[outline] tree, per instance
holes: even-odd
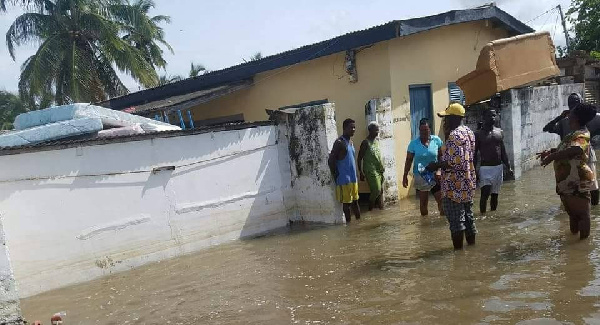
[[[8,130],[13,128],[13,123],[16,116],[20,114],[28,111],[27,105],[16,95],[5,91],[0,91],[0,130]]]
[[[255,54],[251,56],[248,60],[244,59],[243,60],[245,63],[259,60],[263,58],[263,57],[261,52],[256,52]]]
[[[600,0],[572,0],[571,6],[567,13],[569,20],[573,26],[572,30],[574,34],[574,37],[572,41],[572,50],[582,50],[587,52],[600,51]]]
[[[196,64],[192,62],[190,65],[190,70],[188,75],[190,79],[191,78],[196,77],[208,72],[208,70],[201,64]],[[168,84],[186,79],[186,77],[179,75],[172,75],[164,74],[159,77],[159,85],[163,85]]]
[[[158,85],[160,86],[176,82],[183,80],[185,78],[181,78],[183,77],[177,75],[173,76],[165,74],[159,77],[159,80]]]
[[[128,93],[128,90],[118,76],[117,70],[128,74],[144,87],[152,87],[158,85],[158,77],[153,65],[160,62],[161,56],[154,52],[154,40],[160,43],[164,41],[163,34],[152,27],[147,27],[147,21],[154,18],[146,18],[147,8],[154,3],[141,0],[130,6],[121,0],[26,0],[35,8],[16,18],[6,34],[7,47],[12,58],[15,59],[15,47],[29,43],[40,43],[38,51],[24,62],[19,82],[19,92],[22,98],[37,103],[50,95],[58,105],[76,102],[96,102]]]
[[[149,11],[156,6],[153,0],[136,0],[132,5],[122,4],[113,5],[112,10],[122,24],[122,30],[127,34],[122,38],[132,46],[142,52],[147,61],[151,63],[154,68],[163,68],[167,65],[163,57],[163,50],[160,45],[165,47],[172,53],[174,53],[172,47],[166,42],[164,30],[158,25],[162,23],[170,23],[171,20],[169,16],[160,15],[152,17],[149,16]]]
[[[198,76],[207,72],[206,68],[201,64],[196,64],[192,62],[191,63],[189,75],[190,78]]]
[[[0,0],[0,12],[6,12],[7,10],[7,5],[21,5],[25,7],[29,5],[29,4],[34,1],[31,0]]]

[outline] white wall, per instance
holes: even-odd
[[[290,192],[289,159],[280,156],[288,151],[277,142],[278,130],[277,126],[262,126],[248,129],[100,145],[6,156],[0,156],[0,209],[20,297],[25,297],[55,288],[88,280],[113,272],[125,270],[150,262],[185,254],[208,246],[286,226],[290,207],[283,197]],[[176,165],[175,170],[152,173],[154,167]]]
[[[503,93],[501,116],[501,123],[505,137],[505,143],[509,159],[514,167],[516,178],[520,177],[522,173],[540,164],[536,157],[536,153],[549,149],[558,145],[560,141],[559,135],[543,132],[545,125],[564,111],[568,109],[567,100],[569,95],[574,92],[582,94],[583,84],[566,84],[562,85],[531,87],[515,89]]]

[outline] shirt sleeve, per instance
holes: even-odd
[[[409,144],[407,151],[410,153],[415,154],[414,143],[414,141],[410,141]]]

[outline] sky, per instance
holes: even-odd
[[[391,21],[437,14],[450,10],[471,8],[491,2],[478,0],[422,0],[418,1],[378,0],[305,0],[301,1],[279,0],[155,0],[156,6],[151,15],[169,15],[173,22],[164,26],[166,38],[174,50],[174,55],[166,50],[167,69],[158,74],[187,75],[191,62],[203,64],[207,69],[216,70],[238,64],[255,53],[260,51],[264,56],[274,54],[335,37],[345,33],[370,27]],[[565,45],[565,39],[556,9],[534,20],[530,21],[559,4],[568,9],[571,0],[496,0],[497,6],[537,30],[550,31],[556,45]],[[16,91],[22,63],[35,52],[36,44],[16,48],[16,61],[9,56],[5,42],[0,41],[0,90]],[[0,35],[4,35],[14,20],[22,13],[20,8],[13,8],[0,16]],[[140,88],[133,79],[123,74],[122,79],[132,92]]]

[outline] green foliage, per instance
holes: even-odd
[[[147,17],[149,10],[154,6],[154,2],[149,0],[138,0],[132,4],[123,0],[28,0],[28,12],[16,18],[6,34],[6,42],[9,53],[15,60],[15,50],[18,46],[31,43],[40,44],[36,53],[24,62],[19,82],[19,92],[21,97],[31,103],[39,103],[50,97],[58,105],[76,102],[99,102],[108,98],[127,94],[128,90],[118,76],[117,71],[128,74],[144,87],[152,87],[158,85],[159,79],[154,67],[163,67],[166,63],[162,57],[163,52],[159,44],[171,49],[164,39],[164,33],[158,24],[170,21],[166,16]]]
[[[571,6],[567,13],[569,21],[573,24],[574,39],[572,41],[572,50],[582,50],[587,52],[596,51],[600,51],[600,0],[572,0]]]
[[[196,64],[192,62],[190,65],[190,70],[188,75],[190,79],[191,78],[196,77],[208,72],[208,70],[201,64]],[[159,78],[159,85],[163,85],[168,84],[186,79],[186,77],[178,75],[170,75],[164,74],[166,75],[161,75]]]
[[[202,74],[207,72],[206,68],[201,64],[195,64],[192,62],[190,66],[189,78],[190,77],[196,77]]]
[[[8,130],[13,128],[13,123],[16,116],[20,114],[28,111],[27,105],[21,101],[21,100],[17,95],[4,91],[0,91],[0,130]]]
[[[249,57],[248,60],[244,59],[243,58],[244,63],[255,61],[259,60],[263,58],[263,56],[261,52],[256,52],[256,53]]]

